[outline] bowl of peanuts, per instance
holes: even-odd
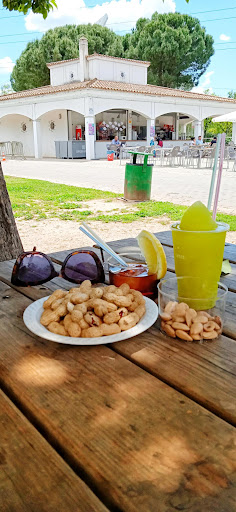
[[[184,277],[164,279],[158,284],[158,302],[161,331],[170,337],[184,341],[195,342],[211,341],[216,339],[222,334],[225,311],[225,303],[228,290],[226,286],[221,283],[217,283],[217,290],[214,297],[206,297],[206,290],[200,278]],[[191,297],[184,297],[179,292],[184,289],[192,290],[197,290],[196,297],[193,292]],[[201,298],[201,288],[204,292]]]
[[[25,311],[23,317],[24,322],[30,331],[39,336],[51,341],[73,345],[92,345],[112,343],[133,337],[151,327],[158,317],[158,308],[155,302],[143,296],[141,292],[131,289],[129,285],[125,283],[118,287],[114,286],[98,285],[92,286],[91,282],[86,280],[79,286],[71,288],[69,291],[60,289],[55,290],[49,297],[45,297],[34,302]]]

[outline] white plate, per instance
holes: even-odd
[[[126,331],[122,331],[121,333],[113,335],[93,338],[82,338],[68,337],[52,333],[45,328],[40,322],[40,319],[43,312],[43,303],[49,297],[45,297],[38,300],[29,305],[24,312],[23,317],[24,322],[28,329],[39,337],[55,342],[71,345],[76,345],[87,346],[112,343],[124,340],[135,336],[143,332],[153,325],[158,316],[158,308],[155,302],[145,297],[146,305],[146,313],[136,326]]]

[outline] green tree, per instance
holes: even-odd
[[[232,136],[232,123],[228,122],[224,122],[214,123],[212,121],[212,117],[211,117],[204,119],[204,137],[207,138],[211,138],[216,135],[220,133],[226,133],[226,138],[230,140],[231,140]]]
[[[89,53],[100,53],[118,56],[123,56],[124,52],[122,42],[122,38],[107,28],[99,25],[92,25],[68,25],[49,30],[41,39],[28,43],[25,49],[17,60],[11,75],[11,82],[12,88],[16,91],[44,86],[50,83],[50,74],[46,64],[53,61],[75,58],[79,56],[79,38],[84,34],[88,39]]]
[[[198,84],[199,78],[205,71],[210,61],[210,56],[214,53],[212,36],[207,35],[197,19],[176,13],[161,15],[154,13],[151,19],[142,18],[137,21],[136,27],[131,34],[119,36],[107,28],[99,25],[68,25],[50,30],[39,40],[28,43],[25,49],[17,60],[11,76],[12,88],[16,91],[43,86],[50,83],[50,75],[46,64],[53,61],[71,59],[79,56],[79,38],[83,35],[88,38],[89,53],[100,53],[118,57],[125,57],[143,60],[150,60],[151,64],[148,74],[148,82],[152,84],[189,89]]]
[[[236,99],[236,92],[233,90],[232,90],[228,92],[228,98],[235,99]]]
[[[215,94],[217,93],[211,92],[210,88],[208,88],[204,90],[203,93],[207,95],[216,96],[218,96]]]
[[[3,0],[2,5],[11,11],[13,10],[21,12],[23,12],[25,15],[31,8],[34,13],[40,13],[43,15],[44,19],[46,18],[50,10],[51,10],[55,7],[57,7],[55,0]]]
[[[11,84],[10,83],[6,83],[2,85],[0,89],[0,95],[6,95],[12,92],[13,92],[11,86]]]
[[[214,53],[212,36],[208,35],[204,27],[201,27],[199,20],[190,16],[177,13],[159,14],[157,12],[152,15],[151,20],[142,18],[138,20],[136,27],[131,36],[128,40],[129,46],[126,51],[126,56],[132,58],[136,58],[150,61],[151,63],[148,73],[148,82],[162,86],[189,89],[198,84],[200,78],[207,68],[210,62],[210,58]],[[127,37],[124,42],[127,48]]]

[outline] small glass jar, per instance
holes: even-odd
[[[161,331],[173,338],[177,338],[186,341],[202,342],[217,339],[222,332],[225,314],[225,306],[228,289],[224,284],[218,282],[215,297],[206,297],[205,283],[201,278],[189,277],[172,277],[174,278],[164,279],[158,283],[158,298],[159,314],[161,322]],[[188,290],[198,289],[196,299],[191,292],[190,297],[182,295],[181,291]]]
[[[150,274],[139,249],[134,250],[136,251],[130,251],[119,253],[119,255],[127,261],[128,267],[126,268],[123,267],[116,262],[115,262],[113,258],[108,258],[108,264],[109,280],[110,284],[112,284],[118,287],[125,283],[129,284],[130,288],[140,291],[144,295],[150,298],[155,299],[157,295],[157,286],[158,282],[156,274]]]

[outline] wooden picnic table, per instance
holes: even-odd
[[[23,311],[32,301],[47,295],[58,287],[69,289],[71,284],[59,278],[38,287],[17,289],[9,284],[13,261],[0,262],[0,305],[1,327],[0,350],[0,380],[1,384],[0,405],[0,512],[174,512],[178,511],[197,512],[236,512],[236,443],[234,427],[236,423],[235,379],[236,369],[236,246],[226,244],[225,257],[231,261],[232,274],[221,279],[230,289],[227,301],[224,333],[218,340],[202,344],[186,343],[168,338],[159,331],[158,323],[137,337],[116,344],[87,347],[59,345],[39,338],[28,331],[22,320]],[[157,234],[167,252],[168,274],[173,276],[174,266],[171,233],[166,232]],[[122,247],[136,244],[134,239],[111,242],[115,250],[122,251]],[[61,263],[70,250],[51,254],[56,265]]]

